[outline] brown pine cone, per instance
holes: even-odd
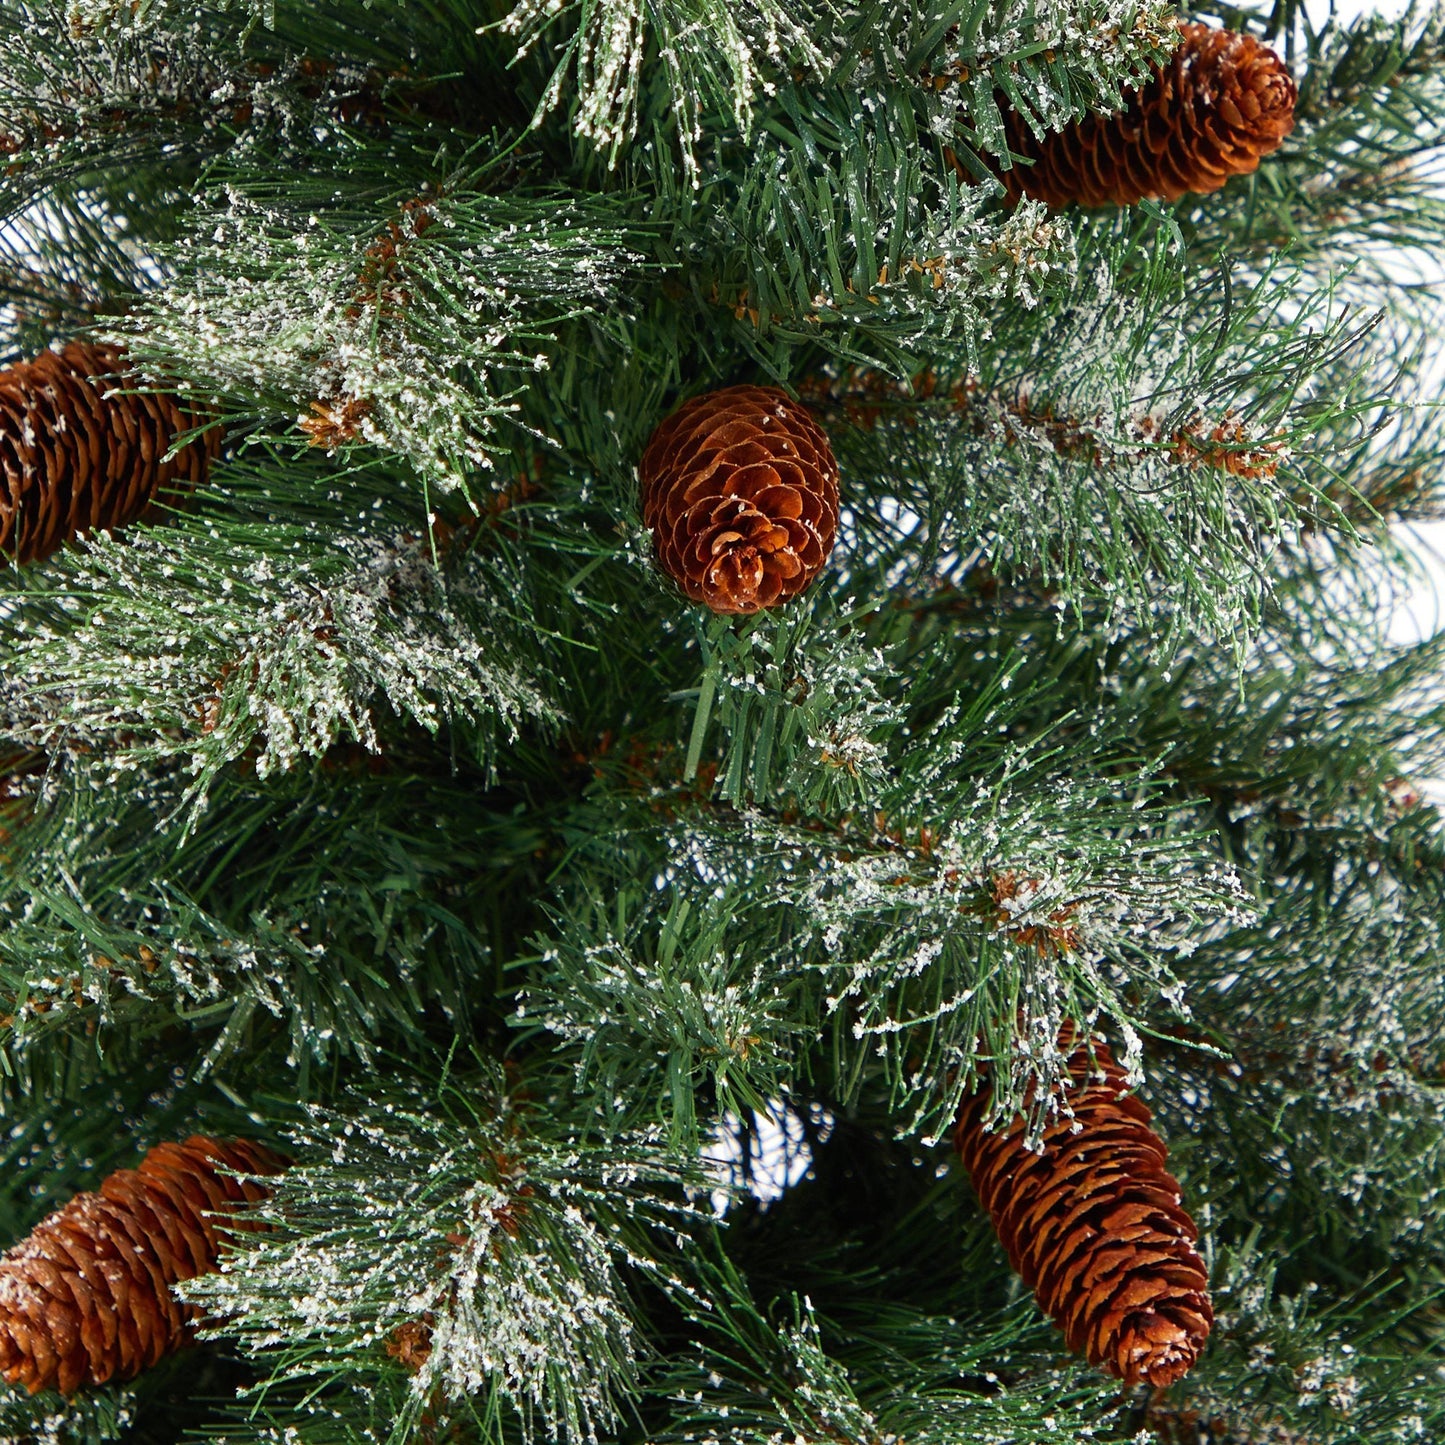
[[[690,598],[721,614],[746,614],[777,606],[802,592],[820,571],[834,543],[838,514],[837,465],[828,438],[804,407],[777,389],[741,384],[691,399],[657,427],[640,462],[644,522],[652,530],[658,563]]]
[[[197,1311],[174,1298],[170,1285],[214,1270],[229,1237],[209,1215],[260,1201],[270,1193],[260,1184],[217,1173],[217,1168],[270,1175],[285,1167],[284,1160],[258,1144],[193,1136],[183,1144],[165,1143],[147,1152],[138,1168],[115,1171],[103,1181],[99,1191],[82,1193],[40,1222],[27,1238],[0,1257],[0,1377],[33,1393],[54,1387],[69,1395],[80,1387],[130,1379],[191,1342]],[[233,1231],[257,1227],[237,1219]]]
[[[174,438],[197,423],[172,396],[114,391],[135,382],[115,379],[127,369],[124,357],[117,349],[74,341],[58,352],[49,351],[0,371],[0,553],[22,563],[46,558],[74,537],[99,529],[116,529],[135,521],[158,495],[203,483],[219,444],[219,429],[213,428],[168,461],[162,461]]]
[[[995,1133],[983,1130],[990,1094],[985,1087],[964,1103],[954,1142],[1014,1268],[1034,1291],[1041,1308],[1062,1328],[1069,1348],[1127,1384],[1167,1385],[1189,1371],[1200,1353],[1213,1323],[1206,1268],[1196,1250],[1197,1227],[1182,1206],[1178,1182],[1165,1170],[1166,1146],[1149,1126],[1150,1110],[1126,1091],[1125,1076],[1104,1045],[1095,1043],[1094,1058],[1104,1077],[1091,1077],[1088,1046],[1081,1044],[1071,1057],[1073,1119],[1057,1118],[1044,1129],[1041,1153],[1027,1149],[1022,1118]]]
[[[1220,189],[1231,176],[1253,173],[1263,157],[1277,148],[1293,129],[1296,85],[1281,59],[1253,37],[1197,23],[1181,24],[1182,41],[1172,57],[1142,89],[1124,91],[1125,108],[1112,115],[1091,114],[1040,140],[1016,111],[1005,111],[1007,143],[1014,154],[1032,162],[997,173],[1013,203],[1025,195],[1057,208],[1076,202],[1082,206],[1132,205],[1147,197],[1172,201],[1188,193],[1208,194]]]

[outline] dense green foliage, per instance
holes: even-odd
[[[1256,174],[1166,209],[1055,214],[958,179],[1003,150],[999,105],[1021,107],[1042,131],[1111,103],[1171,47],[1172,14],[1149,0],[929,0],[905,14],[862,0],[91,0],[0,0],[0,297],[9,357],[82,333],[123,340],[153,380],[196,399],[227,434],[211,485],[187,507],[0,579],[0,1240],[157,1141],[197,1128],[263,1137],[296,1158],[247,1257],[192,1290],[220,1322],[193,1355],[76,1401],[0,1393],[0,1442],[816,1442],[1011,1445],[1154,1438],[1166,1445],[1327,1445],[1445,1439],[1445,834],[1427,788],[1445,760],[1444,640],[1392,644],[1386,614],[1409,569],[1394,527],[1445,513],[1445,420],[1427,403],[1442,322],[1423,278],[1445,232],[1432,166],[1445,139],[1445,9],[1313,29],[1292,3],[1225,13],[1286,52],[1301,84],[1298,128]],[[1010,1271],[946,1143],[959,1099],[990,1063],[1001,1113],[1052,1098],[1062,1020],[1090,1020],[1139,1080],[1200,1225],[1220,1319],[1200,1367],[1169,1392],[1128,1394],[1070,1358]],[[682,398],[739,380],[787,386],[815,406],[842,463],[843,528],[824,576],[783,611],[738,623],[687,606],[652,566],[635,468],[650,431]]]

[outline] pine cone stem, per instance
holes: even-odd
[[[192,1341],[196,1311],[175,1298],[171,1285],[214,1270],[230,1236],[211,1216],[230,1213],[267,1197],[269,1191],[251,1178],[237,1178],[223,1170],[245,1175],[273,1175],[285,1167],[282,1158],[249,1141],[223,1142],[195,1135],[182,1144],[166,1143],[149,1150],[136,1169],[118,1170],[104,1180],[98,1192],[82,1193],[37,1225],[30,1235],[0,1258],[0,1377],[33,1393],[53,1387],[68,1395],[82,1387],[130,1379]],[[229,1225],[231,1231],[256,1227],[239,1218]]]
[[[1179,1184],[1166,1170],[1166,1146],[1150,1127],[1150,1110],[1127,1092],[1126,1077],[1105,1046],[1095,1042],[1092,1065],[1086,1043],[1075,1048],[1068,1065],[1077,1087],[1068,1095],[1073,1117],[1058,1117],[1046,1127],[1037,1153],[1028,1147],[1024,1119],[1016,1118],[1004,1129],[985,1131],[991,1093],[985,1088],[965,1102],[955,1134],[956,1147],[1015,1270],[1032,1289],[1042,1309],[1063,1329],[1068,1347],[1127,1384],[1167,1385],[1189,1371],[1203,1348],[1213,1321],[1205,1266],[1194,1247],[1198,1230],[1182,1204]],[[1060,1043],[1067,1048],[1074,1035],[1070,1028]]]
[[[1011,203],[1027,196],[1057,208],[1076,203],[1088,207],[1133,205],[1146,198],[1174,201],[1187,193],[1207,194],[1219,190],[1231,176],[1248,174],[1292,132],[1296,86],[1281,58],[1251,36],[1195,22],[1180,25],[1181,43],[1172,56],[1141,89],[1124,91],[1124,108],[1113,115],[1091,114],[1041,139],[1015,110],[1005,110],[1005,132],[1010,150],[1025,162],[997,172]]]
[[[140,518],[159,495],[203,484],[219,445],[219,430],[214,427],[166,460],[174,440],[198,424],[172,396],[125,390],[126,358],[115,348],[74,341],[58,352],[50,351],[0,371],[0,554],[22,563],[45,559],[72,538],[100,529],[118,529]]]

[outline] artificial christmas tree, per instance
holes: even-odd
[[[1180,15],[1154,0],[932,0],[904,9],[802,0],[224,0],[0,0],[0,327],[0,513],[5,555],[44,561],[0,567],[0,1241],[17,1249],[0,1271],[0,1440],[82,1445],[756,1445],[760,1441],[1415,1445],[1445,1437],[1440,1248],[1445,1237],[1445,841],[1433,781],[1445,772],[1444,639],[1405,640],[1389,609],[1409,574],[1402,526],[1441,516],[1445,428],[1433,367],[1441,321],[1409,269],[1445,244],[1435,165],[1445,134],[1445,11],[1319,24],[1293,4]],[[273,1139],[289,1158],[213,1254],[192,1192],[69,1206],[152,1138]]]

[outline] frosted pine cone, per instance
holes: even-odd
[[[284,1162],[266,1148],[246,1141],[221,1142],[195,1135],[182,1144],[166,1143],[149,1150],[137,1168],[116,1171],[104,1180],[98,1192],[82,1193],[38,1224],[28,1237],[0,1257],[0,1377],[33,1393],[54,1387],[69,1395],[80,1387],[130,1379],[191,1342],[195,1311],[174,1298],[171,1285],[214,1270],[227,1237],[211,1216],[264,1199],[269,1191],[257,1183],[217,1173],[218,1168],[265,1175],[280,1172]],[[231,1229],[250,1227],[238,1219]]]
[[[48,557],[71,538],[99,529],[116,529],[136,520],[159,494],[203,483],[219,443],[215,428],[168,460],[163,460],[175,437],[197,424],[172,397],[114,390],[128,383],[114,379],[127,368],[123,355],[113,348],[73,341],[59,352],[49,351],[0,371],[0,554],[24,563]]]
[[[1293,129],[1296,85],[1281,59],[1253,37],[1197,23],[1181,24],[1182,41],[1172,57],[1141,89],[1124,92],[1125,108],[1112,115],[1090,115],[1040,139],[1016,112],[1005,112],[1007,143],[1015,154],[1033,162],[998,172],[1012,202],[1025,195],[1059,208],[1075,202],[1083,206],[1132,205],[1147,197],[1172,201],[1188,193],[1208,194],[1220,189],[1231,176],[1249,174]]]
[[[1074,1117],[1054,1119],[1044,1131],[1041,1153],[1027,1149],[1022,1118],[992,1134],[982,1128],[990,1097],[986,1088],[964,1103],[954,1143],[1014,1268],[1033,1290],[1042,1309],[1063,1329],[1068,1347],[1127,1384],[1167,1385],[1189,1371],[1200,1353],[1213,1323],[1206,1269],[1194,1246],[1198,1230],[1181,1203],[1179,1184],[1165,1169],[1166,1147],[1150,1127],[1150,1110],[1126,1091],[1125,1076],[1105,1046],[1095,1043],[1094,1058],[1104,1077],[1091,1077],[1088,1047],[1078,1046],[1069,1065],[1078,1087],[1069,1095]]]
[[[834,542],[838,510],[837,465],[827,437],[805,408],[777,389],[742,384],[693,398],[659,425],[640,462],[644,521],[653,534],[658,562],[690,598],[724,614],[749,614],[784,603],[805,589],[822,568]]]

